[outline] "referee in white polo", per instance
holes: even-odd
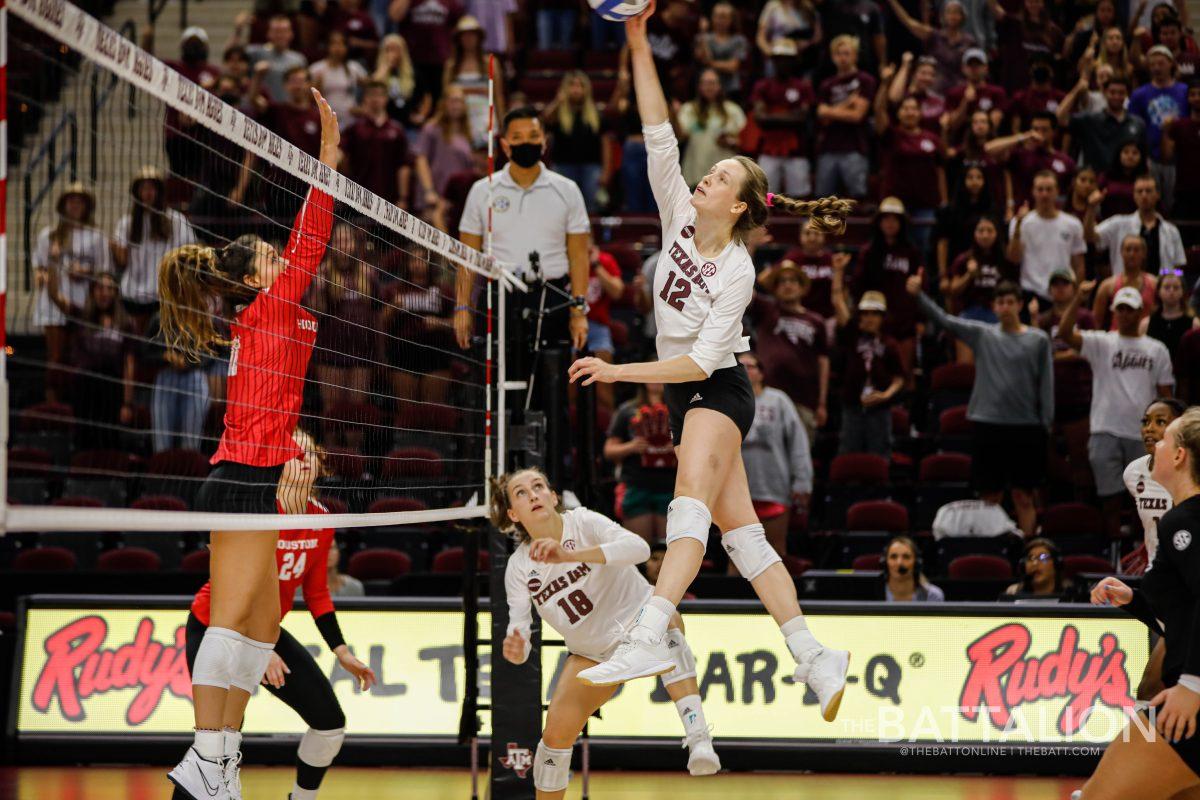
[[[542,345],[548,347],[569,345],[583,351],[587,341],[586,297],[589,278],[590,223],[580,188],[571,180],[548,169],[540,160],[545,147],[545,134],[536,110],[528,106],[510,111],[504,118],[501,145],[510,162],[492,176],[492,252],[497,261],[516,270],[531,285],[528,294],[515,293],[507,307],[516,314],[523,308],[536,307],[541,295],[539,279],[560,288],[563,292],[546,291],[545,308],[561,307],[574,298],[578,304],[544,317],[542,328]],[[459,227],[462,242],[478,250],[482,248],[486,228],[489,180],[484,177],[471,186]],[[457,342],[462,349],[470,348],[475,316],[472,301],[474,273],[460,266],[457,273],[454,324]],[[539,272],[535,275],[530,268],[530,253],[538,254]],[[526,324],[531,336],[537,320],[531,317]]]

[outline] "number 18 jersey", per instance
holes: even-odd
[[[648,155],[648,176],[660,211],[663,247],[656,264],[653,283],[653,296],[659,361],[687,354],[707,373],[736,365],[735,354],[749,350],[749,339],[742,334],[742,318],[752,298],[755,275],[752,259],[744,245],[733,239],[716,258],[704,258],[697,250],[695,243],[696,210],[691,204],[692,193],[681,175],[678,144],[670,122],[642,128]]]
[[[620,631],[617,623],[628,625],[652,593],[652,588],[634,565],[649,558],[649,547],[644,540],[603,515],[584,508],[564,512],[561,545],[565,551],[583,550],[599,546],[604,550],[606,563],[571,562],[551,564],[531,561],[528,542],[521,544],[508,561],[505,580],[509,617],[508,634],[517,631],[529,642],[532,608],[536,609],[543,621],[563,637],[569,652],[602,662],[619,643]]]

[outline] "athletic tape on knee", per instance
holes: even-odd
[[[539,741],[535,756],[533,768],[534,785],[536,789],[546,792],[554,792],[566,789],[570,780],[570,768],[572,748],[561,749],[548,747],[543,741]]]
[[[709,532],[712,522],[711,512],[705,504],[693,498],[682,496],[673,499],[668,508],[666,528],[666,541],[669,546],[673,541],[683,538],[692,538],[700,542],[703,548],[707,548]]]
[[[304,734],[299,745],[297,753],[299,759],[310,766],[323,768],[330,766],[340,750],[345,736],[344,728],[329,730],[317,730],[310,728]]]
[[[192,685],[210,686],[227,690],[230,685],[234,666],[243,636],[230,629],[209,627],[205,632],[196,656],[192,670]]]
[[[274,648],[273,644],[255,641],[244,637],[238,646],[229,681],[230,686],[238,688],[252,694],[262,680]]]
[[[669,654],[676,667],[671,671],[662,676],[662,682],[665,687],[683,680],[696,677],[696,664],[694,656],[684,636],[683,632],[677,629],[669,629],[666,634],[665,639]]]
[[[725,534],[722,539],[722,546],[745,580],[753,580],[773,565],[781,562],[781,558],[766,539],[763,524],[756,523],[736,529]]]

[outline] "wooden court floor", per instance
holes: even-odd
[[[693,800],[728,800],[732,797],[752,797],[756,800],[1022,800],[1066,800],[1081,781],[1076,778],[1013,778],[731,773],[698,779],[675,773],[607,772],[593,774],[590,795],[595,800],[660,800],[673,794]],[[171,794],[164,769],[141,767],[64,768],[60,767],[14,768],[0,768],[0,800],[168,800]],[[321,800],[469,800],[469,775],[465,771],[370,768],[336,768],[331,771],[320,794]],[[249,768],[242,773],[245,800],[285,800],[292,784],[292,770],[281,768]],[[567,795],[568,800],[580,799],[578,778]]]

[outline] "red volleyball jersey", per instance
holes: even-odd
[[[236,315],[232,325],[228,378],[228,401],[221,441],[211,463],[226,461],[261,467],[280,465],[302,453],[292,437],[302,400],[304,379],[317,334],[317,320],[300,305],[324,255],[332,225],[333,197],[313,187],[294,224],[289,241],[282,255],[288,265],[272,284]]]
[[[297,588],[301,586],[305,602],[314,619],[335,610],[327,580],[328,555],[334,536],[334,529],[298,529],[280,531],[277,547],[277,561],[279,580],[281,619],[292,609]],[[211,582],[207,582],[197,593],[191,606],[192,613],[207,627],[210,619]],[[317,501],[310,499],[306,510],[307,514],[328,514],[327,509]]]

